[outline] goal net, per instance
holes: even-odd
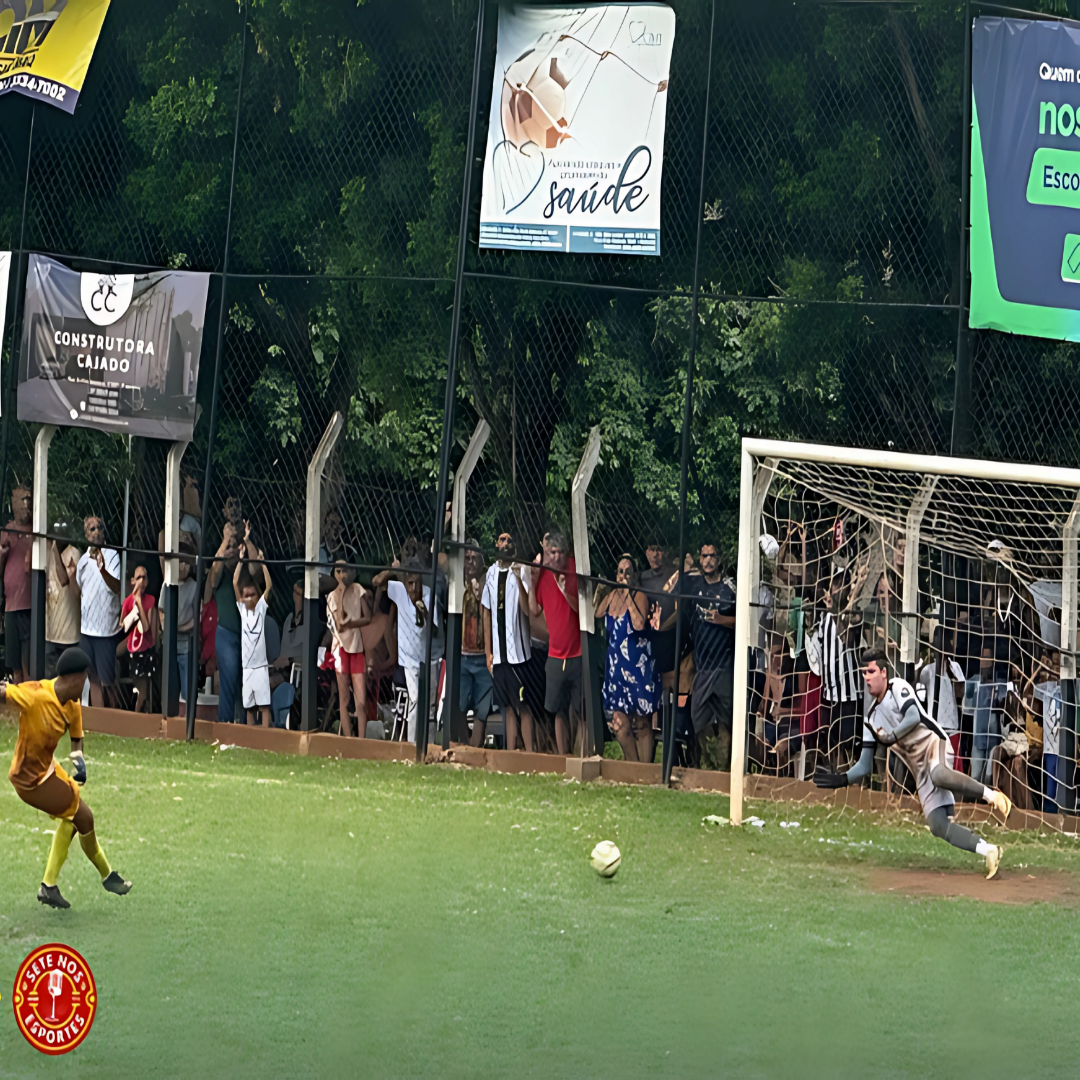
[[[810,780],[817,762],[841,771],[858,758],[865,705],[859,658],[866,648],[884,648],[893,673],[908,679],[950,740],[958,768],[1009,795],[1018,809],[1042,812],[1052,827],[1076,811],[1076,723],[1077,537],[1080,532],[1080,470],[754,440],[743,441],[735,656],[735,703],[745,702],[745,725],[734,725],[732,765],[732,818],[741,821],[743,778],[746,771]],[[898,794],[915,790],[899,757],[880,748],[870,784]]]

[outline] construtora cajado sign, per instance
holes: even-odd
[[[588,6],[500,6],[496,63],[483,177],[479,247],[589,253],[660,255],[661,185],[666,109],[676,14],[664,4],[642,3]]]
[[[44,256],[30,255],[19,366],[18,419],[24,421],[93,428],[116,433],[174,440],[191,439],[196,411],[195,399],[209,280],[209,274],[177,271],[159,271],[147,274],[80,273]]]

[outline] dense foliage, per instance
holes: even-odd
[[[433,522],[476,9],[466,0],[252,0],[244,7],[201,0],[115,0],[76,116],[36,114],[26,248],[135,264],[223,271],[239,84],[243,76],[212,503],[239,494],[278,558],[300,555],[306,463],[335,408],[348,418],[327,489],[366,561],[380,562],[407,534],[429,532]],[[688,497],[690,539],[714,532],[732,549],[740,436],[750,434],[948,451],[956,327],[964,5],[940,0],[913,5],[770,3],[718,4],[711,79]],[[494,432],[470,494],[469,531],[487,545],[496,529],[512,523],[531,546],[549,521],[567,523],[570,482],[590,427],[599,424],[603,448],[589,503],[598,565],[608,571],[613,554],[678,534],[680,446],[687,370],[710,4],[679,1],[664,167],[664,255],[658,260],[478,252],[471,233],[455,416],[455,460],[480,417]],[[132,476],[132,544],[154,545],[161,516],[164,449],[68,431],[55,443],[54,516],[65,521],[91,508],[121,516],[124,480]],[[11,122],[0,135],[0,242],[18,247],[29,105],[8,96]],[[201,417],[187,464],[202,470],[211,410],[218,312],[209,311],[200,374]],[[493,65],[494,6],[486,30],[477,157],[482,156]],[[1076,387],[1074,350],[1066,347],[1043,364],[1067,387]],[[29,468],[29,432],[20,432],[8,460],[22,476]],[[993,428],[987,452],[1008,452],[1008,432]]]

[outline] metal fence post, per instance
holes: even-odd
[[[453,433],[456,396],[456,377],[462,314],[464,273],[475,151],[481,53],[485,7],[485,0],[479,0],[478,8],[462,195],[460,211],[450,337],[439,469],[437,484],[430,583],[431,609],[433,617],[437,607],[438,557],[441,550]],[[416,738],[416,760],[422,762],[426,756],[431,695],[431,670],[432,648],[435,632],[434,617],[427,628],[425,662],[419,674]]]
[[[730,775],[730,821],[733,826],[741,825],[746,760],[748,676],[749,638],[751,604],[757,599],[752,595],[754,580],[752,569],[756,545],[754,513],[754,463],[744,441],[741,452],[739,538],[735,624],[732,737]]]
[[[918,619],[919,584],[918,578],[920,535],[922,521],[938,482],[938,476],[928,476],[923,478],[906,516],[904,574],[902,590],[901,641],[901,662],[904,666],[904,679],[914,683],[919,646]]]
[[[581,757],[604,752],[604,722],[599,683],[594,677],[594,666],[600,646],[596,633],[592,586],[589,579],[592,573],[585,499],[588,487],[599,459],[601,441],[599,425],[591,429],[581,461],[573,479],[571,492],[572,526],[576,572],[578,585],[579,623],[581,637],[582,701],[585,723]]]
[[[28,259],[26,252],[26,230],[29,186],[36,108],[36,103],[32,107],[27,147],[27,155],[21,216],[18,262],[14,300],[8,369],[0,393],[2,404],[2,420],[0,424],[0,491],[6,486],[10,424],[12,388],[17,382],[20,334]]]
[[[31,609],[29,679],[38,680],[45,678],[47,565],[48,543],[45,535],[48,531],[48,455],[50,443],[58,430],[56,426],[45,424],[39,430],[35,439],[32,503],[32,530]]]
[[[164,623],[162,643],[161,702],[162,714],[165,718],[178,715],[180,691],[177,657],[178,649],[177,626],[179,575],[179,559],[175,556],[179,551],[181,489],[181,462],[189,441],[176,441],[170,447],[166,462],[166,499],[164,529],[164,584],[162,600],[162,611]]]
[[[662,778],[664,784],[669,784],[673,765],[675,715],[678,710],[684,625],[686,621],[682,593],[686,535],[687,493],[693,417],[693,384],[697,337],[700,261],[704,212],[710,98],[715,30],[716,0],[712,1],[709,47],[703,121],[699,191],[697,206],[695,251],[689,325],[690,337],[688,352],[681,443],[679,510],[679,546],[677,558],[676,599],[678,612],[675,641],[675,670],[672,707],[669,714],[670,718],[663,731]],[[736,670],[740,664],[736,656]]]
[[[961,160],[961,206],[959,266],[959,304],[954,381],[954,397],[951,452],[954,456],[969,454],[972,450],[971,410],[972,382],[970,347],[970,332],[967,326],[969,288],[968,257],[970,207],[972,100],[971,52],[972,48],[972,21],[970,3],[966,0],[964,8],[964,74],[962,87],[963,103],[962,151]]]
[[[1080,533],[1080,493],[1075,499],[1063,529],[1061,633],[1060,637],[1061,655],[1060,681],[1062,692],[1062,714],[1059,731],[1058,768],[1057,777],[1061,790],[1057,801],[1062,810],[1074,814],[1076,807],[1076,794],[1074,780],[1076,774],[1077,712],[1076,679],[1077,675],[1078,557],[1078,537]]]
[[[235,119],[228,206],[224,244],[220,309],[217,332],[207,448],[202,488],[202,525],[196,571],[197,602],[201,607],[205,570],[205,549],[213,476],[213,457],[217,425],[225,322],[227,315],[228,271],[234,201],[247,36],[247,5],[245,1],[241,31],[241,59],[238,77],[238,92]],[[196,619],[189,672],[186,716],[187,740],[194,739],[198,694],[198,662],[201,651],[200,619]]]
[[[321,490],[323,473],[329,457],[344,425],[344,415],[335,410],[316,449],[307,470],[305,538],[304,605],[303,611],[304,641],[301,694],[301,731],[311,731],[317,726],[317,663],[320,585],[321,503]],[[358,733],[364,719],[358,715]]]
[[[446,672],[442,748],[449,751],[452,731],[459,710],[460,670],[462,635],[462,621],[465,581],[465,542],[466,494],[467,484],[492,431],[486,420],[481,419],[474,430],[462,461],[455,473],[452,501],[451,529],[454,546],[449,558],[448,607],[445,654]]]

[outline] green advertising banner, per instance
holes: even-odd
[[[1080,342],[1080,152],[1080,28],[1058,22],[982,17],[974,20],[972,44],[973,124],[971,158],[970,250],[971,284],[969,326]]]

